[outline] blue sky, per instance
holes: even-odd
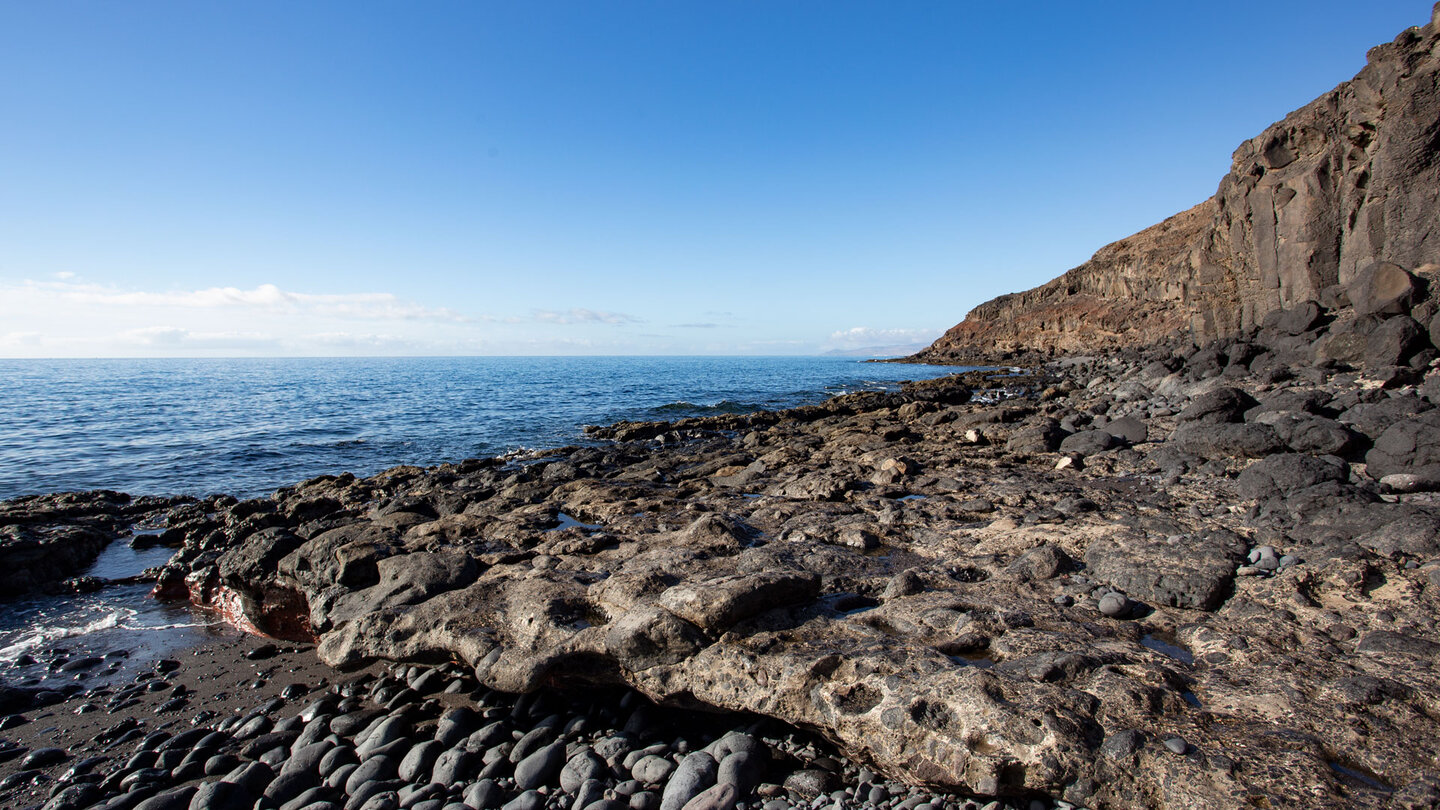
[[[1045,282],[1118,239],[1211,196],[1237,144],[1360,70],[1366,50],[1429,18],[1425,2],[817,2],[153,2],[0,2],[0,356],[154,356],[544,354],[791,354],[928,342],[985,299]]]

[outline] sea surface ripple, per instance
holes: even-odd
[[[626,419],[648,420],[793,407],[852,391],[894,388],[900,380],[936,377],[958,370],[952,367],[876,364],[835,357],[489,357],[477,358],[0,360],[0,499],[58,491],[112,489],[138,494],[228,494],[250,498],[314,476],[348,471],[365,476],[399,464],[430,465],[517,450],[584,443],[583,426]]]

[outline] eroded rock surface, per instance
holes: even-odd
[[[1429,343],[1411,349],[1425,364],[1407,376],[1334,364],[1271,366],[1267,360],[1288,338],[1280,328],[1255,330],[1239,341],[1059,361],[1027,376],[971,374],[785,412],[615,426],[596,431],[596,445],[423,469],[397,468],[367,479],[331,475],[175,523],[169,531],[187,538],[160,583],[189,583],[189,594],[243,610],[259,630],[315,638],[326,661],[345,668],[376,659],[464,662],[488,688],[511,692],[627,683],[661,704],[753,712],[819,731],[856,757],[897,778],[985,795],[1044,794],[1095,807],[1384,806],[1403,790],[1423,791],[1435,753],[1413,742],[1440,734],[1434,649],[1440,644],[1440,498],[1423,486],[1398,489],[1377,480],[1363,462],[1384,447],[1385,471],[1423,469],[1440,431],[1428,419],[1440,394]],[[1251,428],[1266,440],[1254,453],[1192,439]],[[1294,321],[1320,321],[1320,338],[1344,320],[1325,308]],[[1435,302],[1423,285],[1410,310]]]

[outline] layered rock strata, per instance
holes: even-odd
[[[1239,146],[1213,198],[1137,234],[1102,248],[1091,260],[1038,288],[985,302],[918,357],[924,361],[982,359],[1005,353],[1052,355],[1150,343],[1180,333],[1199,343],[1259,326],[1268,315],[1310,300],[1332,308],[1344,304],[1341,289],[1377,262],[1395,264],[1421,275],[1433,276],[1440,261],[1440,71],[1440,18],[1433,14],[1430,24],[1405,30],[1392,42],[1372,48],[1362,72]]]

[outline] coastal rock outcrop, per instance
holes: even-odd
[[[976,372],[790,411],[595,428],[594,445],[379,474],[314,478],[263,499],[180,516],[168,530],[185,540],[162,581],[223,581],[261,631],[293,631],[263,609],[269,599],[297,607],[324,661],[349,668],[378,659],[462,663],[485,687],[514,694],[625,685],[666,706],[755,713],[818,732],[877,771],[913,783],[984,795],[1047,796],[1090,807],[1383,807],[1405,791],[1423,796],[1435,757],[1411,742],[1440,734],[1428,695],[1440,694],[1440,671],[1427,651],[1440,644],[1440,496],[1421,477],[1440,432],[1428,417],[1440,400],[1440,369],[1430,360],[1408,369],[1272,364],[1289,335],[1267,327],[1243,340],[1064,359],[1027,374]],[[1315,341],[1347,327],[1300,312]],[[1435,302],[1423,286],[1404,312],[1374,316],[1379,324]],[[1252,451],[1234,452],[1229,433],[1263,436]],[[1393,487],[1397,468],[1416,477]]]
[[[1038,288],[984,302],[917,358],[926,361],[966,361],[1006,355],[1050,356],[1149,343],[1181,333],[1199,343],[1269,324],[1295,336],[1304,334],[1318,316],[1315,306],[1352,311],[1356,318],[1409,311],[1412,297],[1440,271],[1440,61],[1440,11],[1428,24],[1403,31],[1394,41],[1373,48],[1361,73],[1281,120],[1235,149],[1230,170],[1211,199],[1141,232],[1101,248],[1091,260]]]
[[[120,492],[98,491],[23,497],[0,503],[0,598],[11,598],[39,592],[64,590],[64,581],[89,567],[109,543],[120,534],[129,532],[134,525],[161,520],[171,508],[188,503],[194,499],[153,497],[135,498]]]
[[[820,734],[881,775],[938,789],[1119,808],[1436,806],[1440,763],[1428,741],[1440,737],[1440,542],[1440,419],[1440,285],[1434,284],[1438,25],[1431,23],[1375,50],[1361,75],[1242,146],[1215,199],[1116,245],[1050,285],[985,305],[923,356],[934,360],[1021,350],[1042,355],[1106,347],[1011,371],[979,371],[782,412],[615,425],[590,431],[589,444],[507,457],[312,479],[247,502],[217,499],[170,511],[165,536],[180,544],[156,589],[219,610],[261,632],[315,641],[324,661],[345,669],[384,659],[448,666],[487,691],[545,695],[623,685],[664,706],[757,714]],[[636,809],[757,806],[731,750],[602,753],[566,749],[545,721],[521,735],[475,728],[477,751],[399,753],[410,715],[346,719],[357,761],[339,765],[349,802],[399,806],[398,775],[440,774],[451,784],[497,766],[513,778],[510,810],[544,805],[538,786],[562,780],[599,804],[585,777],[615,763],[667,785]],[[822,807],[838,783],[818,765],[787,776],[788,793]],[[480,804],[497,805],[499,786],[474,785]],[[421,691],[410,682],[386,697],[401,704]],[[275,793],[304,787],[280,775]]]

